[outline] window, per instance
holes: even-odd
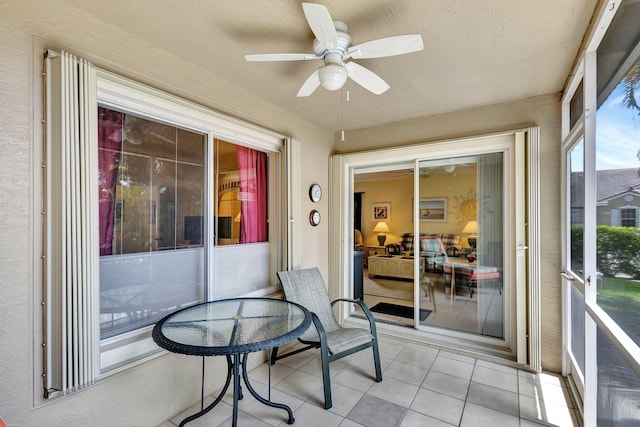
[[[281,136],[94,68],[91,64],[70,54],[49,51],[45,57],[47,101],[46,105],[45,234],[43,326],[47,344],[44,348],[45,374],[43,378],[45,397],[80,389],[105,374],[160,351],[150,338],[151,325],[171,311],[207,300],[242,295],[267,295],[275,290],[275,271],[288,268],[287,247],[292,231],[284,217],[295,217],[284,203],[291,201],[280,194],[295,179],[284,173],[281,158],[286,146],[294,152],[286,157],[288,171],[299,155],[296,144]]]
[[[620,226],[625,227],[637,227],[637,208],[620,208]]]
[[[203,301],[257,292],[269,293],[276,270],[282,268],[281,241],[278,237],[278,221],[268,220],[277,215],[277,195],[278,160],[283,142],[261,132],[244,140],[218,137],[224,131],[218,118],[175,99],[166,100],[156,93],[144,96],[137,85],[131,83],[114,85],[108,75],[98,77],[98,120],[100,229],[100,291],[101,369],[113,366],[112,358],[120,363],[121,343],[131,339],[131,334],[147,338],[151,326],[168,312]]]
[[[98,106],[98,189],[100,256],[100,339],[112,337],[153,324],[170,311],[204,301],[204,262],[203,221],[205,210],[205,157],[206,139],[204,135],[120,111]]]
[[[203,301],[205,297],[205,208],[209,199],[216,199],[212,246],[268,242],[268,154],[261,151],[214,138],[214,193],[208,198],[205,184],[207,135],[113,109],[98,106],[98,183],[100,258],[100,320],[101,340],[153,324],[170,311]]]
[[[219,170],[217,175],[218,201],[217,224],[217,244],[222,245],[255,243],[268,241],[268,157],[267,153],[216,139],[214,152]]]

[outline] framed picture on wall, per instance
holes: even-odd
[[[447,222],[447,198],[426,198],[424,199],[420,199],[419,206],[419,218],[421,222]]]
[[[371,222],[390,222],[390,203],[385,202],[383,203],[371,203]]]

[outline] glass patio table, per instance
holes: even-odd
[[[177,311],[161,319],[155,326],[152,333],[153,340],[161,347],[172,352],[203,357],[202,372],[202,390],[201,411],[182,420],[181,426],[207,413],[223,399],[233,377],[234,386],[233,401],[233,426],[237,426],[238,400],[243,398],[240,382],[241,375],[249,392],[260,402],[266,405],[286,410],[288,414],[288,425],[295,422],[292,411],[287,405],[272,402],[259,395],[250,384],[246,368],[248,353],[271,349],[299,337],[311,325],[311,314],[307,309],[295,303],[269,298],[236,298],[203,303]],[[228,369],[226,382],[219,396],[207,407],[203,408],[204,386],[204,356],[226,356]]]

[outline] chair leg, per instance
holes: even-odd
[[[323,351],[321,355],[323,382],[324,389],[325,409],[330,409],[332,406],[332,400],[330,378],[329,363],[328,359],[328,355]]]
[[[377,338],[376,338],[373,343],[372,347],[373,351],[374,361],[376,373],[376,382],[381,382],[382,380],[381,367],[379,351],[378,345]]]

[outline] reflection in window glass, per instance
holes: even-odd
[[[569,266],[570,270],[580,275],[583,269],[584,215],[584,167],[583,163],[584,151],[584,140],[581,140],[571,149],[569,157],[570,181],[568,188],[570,204],[570,227]]]
[[[598,418],[597,423],[598,427],[629,426],[635,426],[640,425],[640,386],[640,379],[604,334],[599,328],[597,337],[598,349],[597,402],[598,406],[597,410]]]
[[[571,318],[571,335],[570,352],[582,375],[584,374],[585,364],[585,328],[584,305],[584,295],[577,289],[573,286],[571,286],[571,310],[570,314]]]
[[[205,141],[204,136],[171,126],[100,107],[99,112],[99,182],[100,190],[99,203],[101,256],[184,248],[202,244],[202,223],[199,229],[192,230],[192,217],[202,218],[204,214],[204,163]]]
[[[221,245],[264,242],[268,241],[268,154],[251,148],[241,146],[220,140],[216,140],[214,151],[217,167],[217,187],[218,191],[217,234],[216,244]]]
[[[621,77],[613,89],[599,107],[597,114],[596,154],[597,164],[596,180],[597,190],[597,281],[598,291],[597,302],[631,337],[636,343],[640,345],[640,336],[637,325],[640,324],[640,230],[637,223],[637,211],[640,206],[640,63],[636,57],[635,63],[623,70]]]
[[[171,310],[202,301],[204,296],[204,250],[205,178],[205,136],[182,129],[115,110],[98,107],[99,226],[100,238],[100,311],[101,338],[107,338],[154,323]]]
[[[569,182],[567,186],[568,196],[570,203],[570,217],[568,267],[571,271],[580,276],[583,276],[584,208],[584,140],[582,139],[571,148],[568,159],[570,174]],[[571,339],[569,351],[574,361],[572,367],[579,370],[582,376],[584,372],[585,353],[584,302],[584,296],[575,286],[571,286],[570,307],[571,333]]]
[[[573,129],[574,125],[577,123],[578,119],[582,116],[584,108],[584,92],[583,81],[581,81],[570,101],[569,116],[570,124],[570,128]]]

